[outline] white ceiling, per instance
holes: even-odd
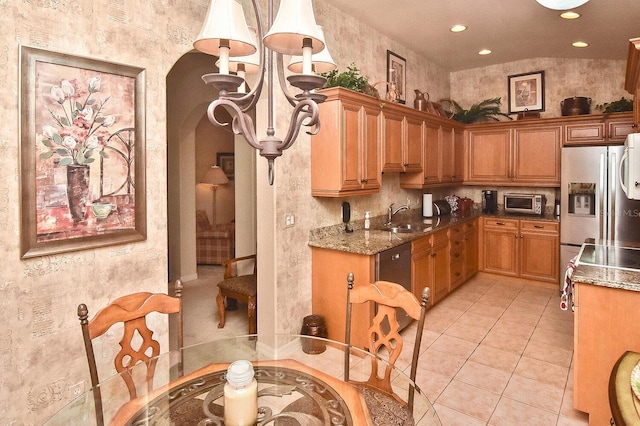
[[[560,12],[543,7],[534,0],[326,0],[341,10],[356,17],[382,33],[424,56],[434,63],[449,71],[462,70],[536,57],[607,59],[627,60],[628,40],[640,36],[640,0],[591,0],[576,9],[582,16],[576,20],[566,20],[559,17]],[[457,23],[467,26],[467,30],[461,33],[452,33],[448,29]],[[589,42],[589,47],[580,49],[570,46],[575,41]],[[493,53],[486,56],[477,55],[481,49],[490,49]]]

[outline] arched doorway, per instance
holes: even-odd
[[[235,171],[232,184],[218,192],[219,204],[235,205],[222,214],[218,209],[218,222],[235,220],[236,226],[235,244],[237,255],[255,253],[256,241],[256,181],[255,176],[256,152],[247,145],[242,137],[235,136],[230,131],[211,124],[206,116],[209,103],[217,96],[216,90],[202,81],[201,76],[214,71],[215,58],[204,54],[192,52],[184,55],[177,61],[167,75],[167,211],[169,280],[181,279],[185,282],[198,278],[195,252],[195,210],[203,205],[209,214],[212,209],[211,187],[198,188],[198,183],[207,168],[217,163],[217,152],[233,153],[235,161]],[[148,179],[155,178],[150,170]]]

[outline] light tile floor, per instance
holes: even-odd
[[[528,281],[480,273],[428,311],[421,345],[422,349],[416,382],[433,403],[444,426],[507,425],[555,426],[588,425],[587,415],[572,408],[573,388],[573,314],[559,309],[559,291],[555,288],[537,286]],[[185,344],[225,335],[246,334],[246,313],[233,311],[224,330],[216,329],[218,319],[215,299],[218,271],[215,266],[198,270],[202,279],[186,283],[184,292],[185,316]],[[412,340],[415,334],[415,323],[402,332],[406,342]],[[399,368],[408,367],[410,354],[404,354],[398,361]],[[196,327],[189,319],[189,311],[198,312]]]
[[[433,403],[444,426],[497,425],[520,425],[545,426],[588,425],[587,415],[572,408],[573,388],[573,314],[559,309],[559,290],[552,288],[537,286],[527,281],[486,274],[479,274],[431,309],[427,315],[416,382]],[[408,338],[416,332],[408,328],[404,334]]]

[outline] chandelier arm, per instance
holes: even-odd
[[[276,59],[277,63],[278,75],[280,85],[283,93],[287,99],[290,104],[296,108],[297,100],[289,91],[284,74],[283,56],[281,53],[277,53]]]
[[[252,109],[257,103],[260,97],[264,82],[265,68],[265,48],[262,40],[264,33],[264,28],[261,8],[257,0],[252,0],[253,11],[256,18],[256,33],[258,46],[256,48],[260,50],[259,63],[260,70],[258,74],[258,78],[254,86],[247,94],[238,98],[235,98],[238,105],[242,105],[241,110],[245,112]]]
[[[311,100],[306,99],[299,102],[293,110],[292,117],[287,134],[280,146],[280,150],[285,150],[292,146],[297,138],[301,126],[308,126],[319,125],[319,112],[317,104]],[[313,133],[306,132],[309,134],[317,133],[318,128]],[[309,119],[309,122],[303,123],[305,119]]]
[[[212,101],[207,110],[207,114],[210,121],[212,124],[220,126],[226,126],[230,123],[223,123],[218,121],[215,117],[215,109],[222,106],[227,106],[232,109],[235,114],[233,114],[232,124],[231,128],[235,135],[243,135],[249,145],[258,150],[262,150],[262,146],[257,141],[256,134],[251,117],[243,112],[233,100],[223,98]]]

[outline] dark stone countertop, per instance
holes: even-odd
[[[607,267],[582,264],[577,264],[572,277],[572,281],[582,283],[633,291],[640,291],[640,270],[630,270],[618,269]],[[608,241],[597,241],[593,239],[587,239],[585,243],[590,244],[609,245],[613,245],[621,247],[640,248],[640,244],[636,243],[619,241],[612,243]]]
[[[415,231],[411,233],[394,233],[381,230],[386,220],[385,216],[378,216],[371,219],[371,228],[368,232],[363,229],[363,220],[357,221],[350,224],[353,228],[353,232],[349,233],[344,231],[344,224],[335,225],[311,230],[308,245],[312,247],[322,248],[366,255],[374,255],[380,252],[397,246],[432,234],[455,225],[467,222],[482,216],[490,217],[552,221],[558,222],[558,218],[550,214],[543,216],[536,216],[520,214],[505,214],[500,211],[494,214],[482,214],[480,210],[476,209],[464,214],[457,212],[451,214],[429,218],[422,217],[421,209],[415,209],[408,212],[401,212],[394,220],[395,224],[410,224]]]

